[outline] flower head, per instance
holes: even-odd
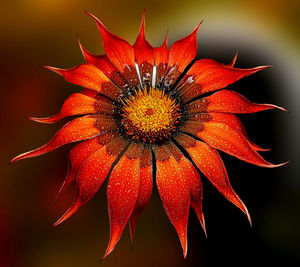
[[[205,232],[205,224],[202,209],[203,190],[200,174],[208,179],[221,194],[246,214],[251,224],[250,217],[246,207],[231,187],[226,170],[217,150],[220,150],[252,164],[264,167],[277,167],[262,158],[258,152],[266,150],[250,141],[242,124],[235,114],[252,113],[280,107],[268,104],[254,104],[234,91],[223,89],[237,80],[269,67],[265,66],[246,69],[235,68],[236,55],[230,65],[225,65],[211,59],[201,59],[196,61],[188,68],[197,53],[196,35],[201,22],[188,36],[177,41],[168,50],[166,37],[161,47],[154,48],[145,40],[145,20],[144,14],[136,43],[132,46],[125,40],[111,33],[98,18],[88,13],[95,21],[102,37],[105,55],[93,55],[79,44],[86,62],[71,69],[47,68],[63,76],[67,81],[84,87],[83,91],[70,95],[64,103],[59,113],[51,117],[30,119],[43,123],[53,123],[70,116],[78,116],[63,127],[46,145],[15,157],[13,161],[42,155],[68,143],[77,142],[69,153],[70,167],[66,178],[59,191],[58,197],[72,182],[76,182],[76,196],[72,205],[54,225],[60,224],[71,216],[96,193],[106,178],[108,179],[107,193],[110,225],[110,239],[104,258],[112,251],[120,238],[125,226],[129,222],[132,239],[138,218],[148,204],[152,191],[154,178],[168,218],[178,233],[185,257],[187,252],[187,228],[189,210],[192,206]]]

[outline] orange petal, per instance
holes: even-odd
[[[58,225],[67,219],[71,216],[96,193],[104,181],[108,174],[113,164],[116,160],[121,152],[125,149],[127,143],[122,138],[118,138],[109,143],[100,149],[93,153],[86,159],[84,161],[79,171],[77,179],[77,184],[76,197],[72,205],[58,221],[54,223],[54,227]]]
[[[175,159],[170,153],[166,146],[155,146],[155,154],[157,170],[156,179],[157,187],[164,206],[165,210],[179,237],[183,250],[184,258],[187,254],[187,228],[189,211],[190,201],[190,191],[188,183],[178,163]]]
[[[63,76],[68,82],[76,84],[96,91],[115,100],[117,99],[120,94],[120,89],[115,85],[111,81],[108,77],[104,75],[104,73],[95,66],[91,64],[82,64],[70,69],[62,69],[46,66],[46,68],[59,74]]]
[[[103,258],[112,252],[120,238],[123,231],[132,213],[138,196],[139,188],[139,174],[140,158],[142,150],[141,145],[135,144],[131,144],[127,151],[113,170],[110,176],[107,191],[110,226],[110,238],[109,243]]]
[[[141,157],[140,168],[140,178],[139,191],[136,203],[129,222],[131,238],[132,245],[133,243],[133,239],[138,218],[140,215],[144,210],[148,204],[151,196],[153,185],[153,177],[152,179],[153,174],[152,157],[151,148],[145,147]]]
[[[57,122],[66,117],[70,116],[88,114],[98,113],[103,114],[112,114],[114,111],[114,105],[87,96],[79,93],[71,94],[64,103],[59,113],[53,116],[41,118],[29,117],[31,120],[43,123],[53,123]],[[100,98],[104,98],[103,96],[99,96]]]
[[[248,69],[242,69],[230,67],[220,63],[211,59],[202,59],[195,62],[192,67],[188,70],[185,76],[179,83],[176,87],[185,103],[202,94],[212,91],[225,88],[227,86],[242,78],[250,75],[261,70],[268,68],[270,66],[262,66],[254,68]]]
[[[159,86],[165,73],[167,69],[169,58],[169,50],[167,45],[167,41],[168,35],[167,33],[164,41],[161,47],[153,48],[154,58],[155,58],[156,74],[156,84]]]
[[[234,67],[235,64],[237,59],[238,53],[237,51],[236,53],[230,64],[229,64],[226,66],[233,67]]]
[[[209,121],[217,123],[223,123],[229,126],[242,133],[249,143],[252,148],[257,151],[267,151],[270,149],[265,149],[260,147],[252,142],[247,135],[245,128],[242,123],[236,115],[228,113],[220,113],[212,112],[210,113],[202,113],[192,114],[188,117],[189,119],[183,127],[182,130],[193,134],[196,135],[198,131],[202,130],[202,121]]]
[[[270,104],[259,104],[253,103],[241,95],[233,91],[227,90],[221,90],[207,97],[191,102],[188,106],[188,110],[190,113],[209,112],[222,112],[242,114],[249,113],[253,113],[276,108],[286,111],[286,110],[280,107]]]
[[[78,118],[66,124],[48,143],[41,147],[36,149],[19,155],[12,159],[11,163],[21,159],[29,158],[38,156],[49,152],[59,147],[69,143],[85,140],[91,138],[104,132],[113,130],[117,128],[117,126],[113,120],[113,119],[105,115],[92,115]]]
[[[248,141],[242,133],[234,128],[224,123],[214,122],[210,121],[204,122],[199,121],[199,126],[196,133],[193,134],[211,146],[233,156],[250,163],[256,165],[263,167],[269,167],[269,168],[281,166],[283,164],[275,165],[270,163],[265,160],[253,149]],[[181,130],[189,133],[189,128],[186,124]]]
[[[197,141],[191,137],[184,134],[182,134],[174,138],[188,153],[195,164],[199,169],[208,179],[221,194],[246,214],[251,225],[250,216],[246,207],[234,191],[231,186],[229,180],[225,167],[221,158],[216,150],[205,143],[200,141]]]
[[[191,62],[197,54],[197,41],[196,37],[198,29],[202,22],[200,22],[196,27],[191,34],[175,42],[170,49],[170,53],[168,66],[164,82],[167,87],[170,87],[176,82],[180,75]]]
[[[110,80],[121,88],[126,88],[127,82],[118,70],[110,61],[106,55],[95,55],[91,53],[81,45],[80,41],[79,40],[79,45],[83,55],[87,63],[95,65],[98,68],[107,76]]]
[[[118,136],[116,132],[109,132],[85,141],[80,143],[70,150],[69,155],[69,159],[70,163],[68,173],[59,191],[55,200],[55,202],[70,184],[75,180],[79,170],[85,160],[93,153],[102,148],[102,147],[110,142]]]
[[[98,18],[91,14],[92,13],[87,12],[87,14],[93,18],[96,23],[100,33],[102,37],[104,49],[106,54],[109,59],[119,71],[120,71],[127,81],[128,85],[132,87],[139,85],[139,80],[137,72],[135,66],[135,61],[134,50],[132,46],[125,40],[111,33]]]
[[[167,144],[168,148],[179,164],[181,168],[183,174],[187,179],[189,185],[190,191],[191,201],[191,205],[195,212],[204,231],[204,232],[206,236],[206,230],[204,217],[202,209],[203,189],[202,183],[199,172],[198,172],[194,166],[183,154],[176,146],[174,143],[170,142],[171,143]]]
[[[153,49],[151,45],[146,41],[145,36],[145,13],[144,11],[143,15],[139,33],[135,43],[133,46],[135,54],[135,59],[138,65],[142,85],[148,84],[150,85],[152,84],[152,80],[154,61]]]

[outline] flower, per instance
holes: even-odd
[[[125,226],[129,221],[132,240],[138,218],[148,204],[152,191],[154,178],[168,218],[178,233],[185,258],[187,253],[187,230],[189,207],[193,208],[205,232],[205,224],[202,208],[203,191],[200,172],[212,183],[221,194],[245,213],[251,223],[250,217],[246,207],[231,187],[225,167],[217,151],[217,149],[252,164],[264,167],[272,167],[281,166],[269,163],[260,156],[258,152],[266,150],[250,141],[242,124],[235,114],[252,113],[276,108],[283,109],[274,105],[252,103],[238,93],[224,88],[238,80],[269,67],[265,66],[246,69],[235,68],[236,55],[230,65],[225,65],[211,59],[199,59],[188,67],[196,56],[197,48],[196,34],[201,23],[188,36],[177,41],[168,50],[166,37],[161,47],[153,48],[145,38],[145,18],[144,13],[136,42],[132,46],[125,40],[111,33],[98,18],[87,12],[95,20],[103,40],[105,55],[93,55],[79,44],[86,62],[71,69],[47,68],[63,76],[67,81],[85,87],[83,91],[70,95],[64,103],[59,113],[51,117],[30,119],[43,123],[53,123],[74,115],[78,116],[63,127],[46,145],[15,157],[12,162],[23,159],[42,155],[68,143],[81,141],[70,150],[69,159],[69,171],[65,180],[59,191],[58,197],[72,182],[76,181],[76,196],[72,205],[54,225],[57,226],[72,215],[96,193],[106,178],[108,178],[107,194],[110,225],[110,239],[104,258],[112,251],[120,238]]]

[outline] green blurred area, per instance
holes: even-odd
[[[252,210],[256,227],[252,232],[271,254],[283,253],[287,259],[299,260],[300,229],[299,200],[298,160],[299,144],[291,142],[299,137],[299,106],[300,94],[299,87],[300,1],[295,0],[253,1],[165,1],[151,0],[147,1],[45,0],[1,1],[0,15],[1,81],[1,108],[0,199],[0,266],[44,267],[51,266],[97,266],[108,242],[109,230],[104,184],[100,192],[72,218],[57,228],[53,228],[52,224],[72,202],[73,190],[68,190],[63,198],[54,206],[52,202],[67,170],[66,148],[37,159],[29,160],[8,166],[7,162],[15,155],[46,143],[61,125],[40,125],[25,119],[25,115],[43,116],[56,113],[67,95],[79,88],[68,83],[40,66],[47,65],[69,68],[83,62],[76,39],[78,35],[83,45],[94,53],[103,54],[102,42],[94,22],[84,13],[85,9],[99,17],[111,31],[134,43],[144,8],[146,9],[146,38],[155,46],[159,46],[163,41],[166,31],[169,30],[169,48],[174,40],[184,37],[203,19],[205,20],[198,33],[200,56],[220,55],[216,51],[222,47],[221,59],[230,59],[237,50],[244,52],[240,55],[245,63],[252,56],[245,53],[262,42],[268,59],[277,54],[276,65],[287,67],[277,73],[284,86],[281,91],[273,89],[279,103],[292,110],[289,121],[282,117],[278,133],[286,143],[271,144],[281,148],[276,152],[285,156],[279,159],[295,159],[291,166],[278,172],[276,195],[271,195],[259,210]],[[114,253],[102,262],[100,266],[209,266],[211,252],[206,253],[217,239],[206,241],[203,232],[188,233],[193,236],[187,260],[183,260],[181,248],[175,232],[168,221],[157,193],[154,192],[150,205],[140,219],[137,228],[134,251],[130,252],[130,240],[127,228]],[[232,221],[231,232],[242,222],[241,236],[250,231],[238,211],[232,208],[235,217],[225,219]],[[256,55],[255,64],[275,64],[272,62],[264,62]],[[208,226],[208,232],[223,231],[221,221],[218,230]],[[249,40],[254,40],[249,46],[238,47]],[[232,47],[224,51],[224,44]],[[252,183],[258,183],[253,176]],[[191,246],[197,243],[197,250]],[[233,250],[231,257],[236,257]]]

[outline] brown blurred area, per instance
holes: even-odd
[[[120,266],[212,266],[216,264],[244,265],[246,261],[253,265],[257,262],[278,266],[299,264],[300,224],[299,138],[300,102],[299,54],[300,44],[300,2],[296,0],[254,1],[204,1],[200,0],[170,1],[151,0],[147,1],[55,0],[15,0],[1,2],[0,13],[0,39],[1,63],[0,68],[1,90],[0,121],[1,125],[0,182],[0,267],[19,267]],[[41,67],[45,65],[69,68],[84,62],[76,40],[78,34],[83,45],[94,53],[103,54],[101,39],[94,23],[83,11],[87,10],[99,17],[111,31],[133,43],[137,34],[144,7],[146,11],[146,37],[155,47],[161,44],[168,29],[169,31],[169,46],[176,40],[188,34],[201,19],[205,20],[198,33],[199,57],[209,57],[228,63],[238,49],[238,67],[273,64],[273,68],[237,84],[234,89],[241,87],[240,91],[255,102],[270,102],[287,108],[291,113],[270,112],[242,117],[250,136],[261,145],[273,147],[266,157],[276,163],[291,160],[289,165],[278,169],[266,170],[245,164],[223,155],[233,186],[249,208],[253,221],[253,228],[250,228],[240,211],[227,202],[209,183],[204,183],[204,211],[206,216],[208,235],[206,239],[193,213],[189,223],[189,255],[184,261],[178,239],[164,212],[157,191],[154,191],[150,204],[138,222],[133,252],[131,251],[129,232],[127,228],[114,252],[102,262],[98,262],[105,250],[109,236],[109,229],[106,202],[106,185],[104,184],[98,194],[75,215],[59,227],[53,228],[52,223],[70,206],[74,193],[71,187],[54,206],[53,201],[66,173],[68,146],[45,156],[8,165],[9,160],[15,155],[37,147],[47,142],[63,124],[53,125],[38,124],[25,119],[25,115],[44,116],[56,113],[66,97],[81,88],[66,82],[60,77]]]

